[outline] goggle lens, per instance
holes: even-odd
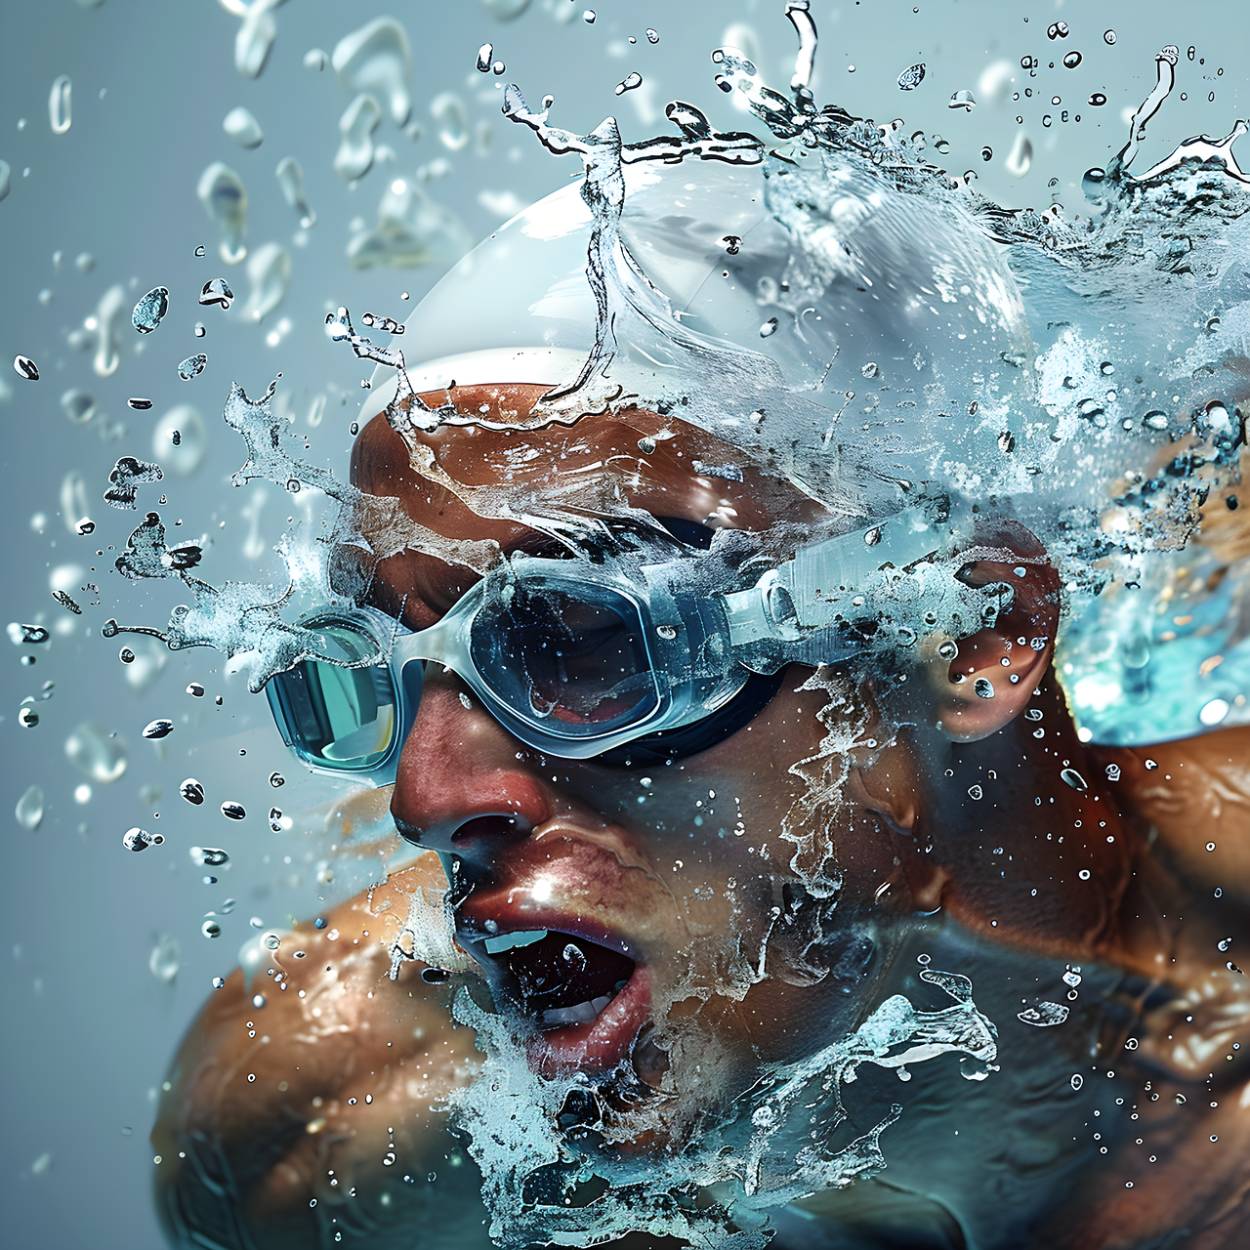
[[[598,591],[593,598],[552,585],[527,586],[521,582],[480,609],[470,631],[470,652],[474,665],[503,704],[516,716],[560,737],[583,737],[606,732],[649,716],[659,706],[659,694],[638,611],[626,596]]]
[[[389,666],[382,664],[351,667],[309,659],[274,677],[268,685],[269,697],[293,747],[309,763],[336,770],[368,770],[380,764],[390,752],[397,727],[397,697]],[[323,654],[350,665],[377,655],[377,645],[370,636],[348,624],[338,622],[320,627]]]

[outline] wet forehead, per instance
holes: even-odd
[[[406,516],[449,540],[493,540],[507,551],[535,538],[535,529],[508,518],[521,512],[518,502],[530,497],[549,513],[565,508],[582,515],[616,515],[632,510],[719,527],[760,529],[812,513],[812,504],[787,485],[739,464],[734,449],[691,428],[640,409],[613,415],[592,415],[570,424],[525,431],[446,425],[433,432],[414,432],[411,449],[381,414],[369,422],[359,437],[352,458],[352,482],[369,494],[397,498]],[[443,608],[473,582],[473,574],[428,552],[406,551],[382,561],[375,576],[374,596],[382,607],[399,591]],[[456,395],[458,408],[493,419],[530,410],[540,387],[465,387]]]

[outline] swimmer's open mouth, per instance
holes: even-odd
[[[566,928],[534,926],[500,931],[498,924],[465,924],[463,914],[456,935],[485,971],[497,1004],[531,1022],[538,1032],[530,1047],[530,1059],[543,1074],[604,1072],[626,1059],[650,1012],[650,983],[646,967],[619,948],[627,945],[606,935],[607,943]]]
[[[625,986],[635,971],[635,961],[605,946],[571,934],[540,929],[516,931],[484,938],[479,945],[482,952],[503,971],[500,988],[517,1009],[544,1030],[593,1022]]]

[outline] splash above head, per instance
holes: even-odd
[[[739,449],[744,460],[781,469],[827,507],[868,517],[905,505],[908,489],[942,477],[941,460],[992,451],[1009,420],[1005,407],[1030,348],[1020,291],[999,252],[957,212],[941,212],[852,160],[798,155],[743,164],[710,159],[618,165],[619,200],[586,194],[586,185],[565,187],[520,213],[451,269],[409,318],[407,383],[416,393],[437,394],[455,385],[537,383],[550,388],[532,411],[515,414],[517,426],[531,426],[631,403],[699,427]],[[400,382],[377,376],[368,407],[391,400]],[[488,421],[475,413],[442,419]],[[987,419],[996,403],[1002,418]]]

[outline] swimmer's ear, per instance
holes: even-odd
[[[958,654],[950,660],[935,655],[929,663],[930,686],[936,698],[938,726],[954,741],[973,741],[988,736],[1005,726],[1023,711],[1050,665],[1059,616],[1059,578],[1040,543],[1029,532],[1014,526],[989,545],[1011,554],[1009,559],[972,560],[958,576],[972,587],[1001,582],[1010,586],[1014,592],[1011,606],[999,615],[994,625],[957,641]]]

